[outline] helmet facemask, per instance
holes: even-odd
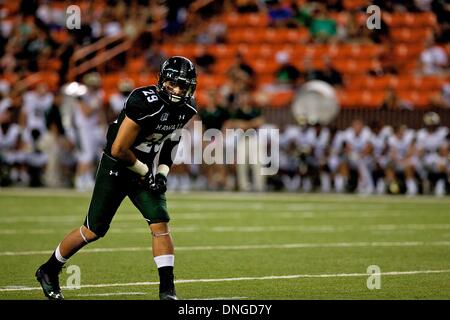
[[[193,96],[196,86],[196,75],[195,66],[187,59],[183,57],[175,56],[164,62],[161,68],[157,86],[158,91],[164,100],[169,103],[177,103],[188,100]]]
[[[186,98],[190,98],[192,96],[193,88],[192,90],[192,85],[186,83],[186,81],[182,81],[180,80],[176,81],[168,79],[162,83],[162,89],[168,97],[171,102],[179,102],[184,99]]]

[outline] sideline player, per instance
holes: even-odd
[[[87,244],[105,236],[115,213],[123,200],[127,195],[148,222],[152,236],[152,248],[160,279],[159,296],[161,300],[176,300],[173,271],[174,263],[174,248],[168,225],[170,219],[167,211],[165,194],[168,173],[180,138],[176,129],[181,129],[197,113],[193,96],[196,86],[196,71],[192,61],[180,56],[174,56],[165,61],[161,66],[158,84],[135,89],[126,100],[124,108],[117,119],[109,126],[106,146],[98,170],[90,206],[83,225],[69,233],[59,244],[48,261],[38,268],[35,275],[41,285],[45,295],[52,300],[64,300],[59,284],[59,274],[66,261]],[[155,158],[159,152],[159,161],[154,176],[153,170]]]

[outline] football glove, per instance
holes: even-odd
[[[158,194],[164,194],[167,190],[167,179],[163,174],[159,173],[157,173],[154,178],[154,183],[151,189],[154,192]]]
[[[153,174],[149,171],[145,176],[141,176],[141,177],[138,183],[145,189],[149,191],[151,191],[154,185],[155,181]]]

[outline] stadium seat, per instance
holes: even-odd
[[[432,96],[436,94],[436,92],[420,92],[408,90],[406,91],[399,91],[398,94],[401,99],[411,102],[413,105],[414,109],[425,109],[430,107],[430,100]]]
[[[215,44],[207,47],[207,52],[212,55],[219,59],[226,58],[234,58],[237,52],[237,47],[236,45],[228,44]]]
[[[130,73],[137,73],[143,69],[145,64],[145,62],[143,58],[139,57],[139,58],[130,59],[126,67],[127,72]]]
[[[280,108],[285,107],[285,106],[290,104],[292,100],[294,95],[294,91],[288,90],[290,91],[282,91],[274,93],[271,93],[269,97],[270,105],[273,108]]]
[[[201,74],[198,79],[197,88],[197,89],[201,90],[203,89],[218,88],[224,84],[227,80],[227,78],[225,74],[219,74],[213,73],[215,74]]]
[[[432,35],[432,30],[429,28],[414,28],[416,29],[408,28],[395,28],[390,31],[391,38],[392,38],[394,42],[417,43],[422,43],[428,38],[431,33]]]

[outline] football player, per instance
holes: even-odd
[[[196,86],[196,69],[191,61],[181,56],[174,56],[165,61],[161,66],[159,77],[157,84],[138,88],[132,91],[125,103],[124,108],[117,118],[108,128],[107,141],[101,161],[98,168],[94,190],[88,212],[83,225],[69,233],[59,244],[48,261],[38,268],[35,275],[41,285],[45,295],[52,300],[64,300],[59,284],[58,275],[66,261],[83,247],[105,235],[116,211],[123,200],[127,195],[148,223],[152,236],[152,247],[154,259],[158,269],[160,279],[159,296],[160,300],[176,300],[173,271],[174,263],[174,248],[168,225],[170,219],[167,211],[165,194],[168,173],[173,161],[180,138],[177,129],[183,128],[192,117],[197,113],[193,96]],[[158,163],[154,163],[156,155],[160,155]],[[157,172],[153,175],[154,166]]]

